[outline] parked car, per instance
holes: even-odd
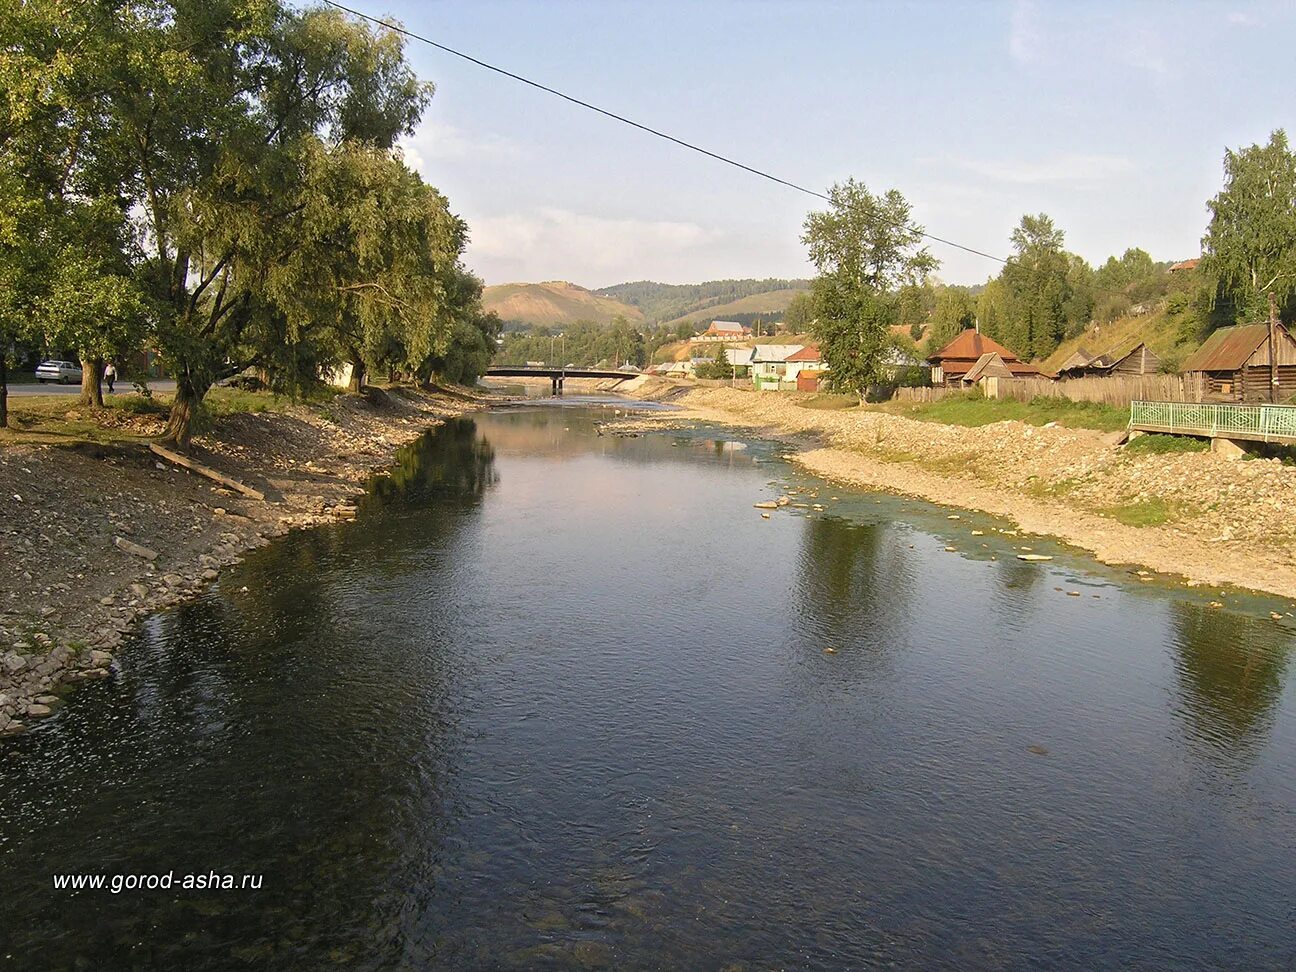
[[[82,379],[82,370],[80,366],[73,362],[58,360],[49,360],[43,362],[36,368],[35,375],[38,381],[43,384],[51,381],[61,384],[81,383]]]

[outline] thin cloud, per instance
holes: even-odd
[[[1032,63],[1043,59],[1045,40],[1034,3],[1029,0],[1018,0],[1011,13],[1008,45],[1010,54],[1013,59],[1021,63]]]
[[[659,221],[630,218],[610,218],[550,207],[512,214],[478,217],[471,220],[471,240],[466,256],[469,263],[490,282],[560,278],[573,266],[581,266],[590,278],[635,278],[654,268],[680,276],[702,254],[726,239],[726,233],[691,222]]]
[[[1012,60],[1023,65],[1056,65],[1061,62],[1097,65],[1103,62],[1131,67],[1149,75],[1159,82],[1173,75],[1173,59],[1167,55],[1163,39],[1164,25],[1137,11],[1111,15],[1102,10],[1086,11],[1073,5],[1042,9],[1032,0],[1017,0],[1009,15],[1007,47]]]
[[[997,182],[1019,185],[1066,184],[1075,185],[1101,182],[1134,171],[1136,166],[1130,159],[1118,156],[1102,155],[1069,154],[1039,161],[1005,160],[955,160],[954,164],[959,168]]]
[[[520,144],[507,137],[487,132],[471,132],[451,125],[434,122],[424,122],[414,135],[400,139],[400,146],[409,166],[427,177],[426,167],[433,162],[471,160],[482,161],[517,160],[525,154]]]

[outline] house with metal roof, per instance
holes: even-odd
[[[818,391],[821,375],[828,370],[828,365],[822,358],[819,347],[813,344],[804,347],[787,358],[785,362],[786,368],[783,380],[788,385],[794,384],[798,391]]]
[[[1243,402],[1284,401],[1296,395],[1296,338],[1280,323],[1275,329],[1276,358],[1272,370],[1269,325],[1264,323],[1219,328],[1181,365],[1181,373],[1197,377],[1202,383],[1203,398],[1210,401]],[[1272,384],[1276,374],[1277,387]]]
[[[691,338],[694,342],[740,340],[751,336],[751,328],[737,322],[713,320],[707,330]]]
[[[965,329],[954,339],[938,351],[928,357],[927,361],[931,368],[931,381],[934,386],[959,387],[963,384],[963,378],[985,355],[994,354],[1012,377],[1052,377],[1043,374],[1037,366],[1023,362],[1011,351],[1004,346],[973,329]]]
[[[751,373],[753,382],[758,389],[777,390],[780,382],[786,380],[788,358],[802,350],[803,345],[757,344],[751,350]]]

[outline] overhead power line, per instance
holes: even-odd
[[[420,42],[494,72],[616,121],[749,173],[816,198],[831,202],[829,196],[677,137],[488,62],[409,30],[393,22],[372,16],[333,0],[325,0],[330,6]],[[919,233],[925,239],[1003,264],[1009,263],[1005,258],[925,232]]]

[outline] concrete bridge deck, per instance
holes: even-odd
[[[561,393],[564,381],[569,378],[582,378],[627,380],[640,376],[640,372],[592,368],[575,368],[555,366],[527,366],[499,365],[488,367],[485,373],[486,377],[549,377],[555,393]]]

